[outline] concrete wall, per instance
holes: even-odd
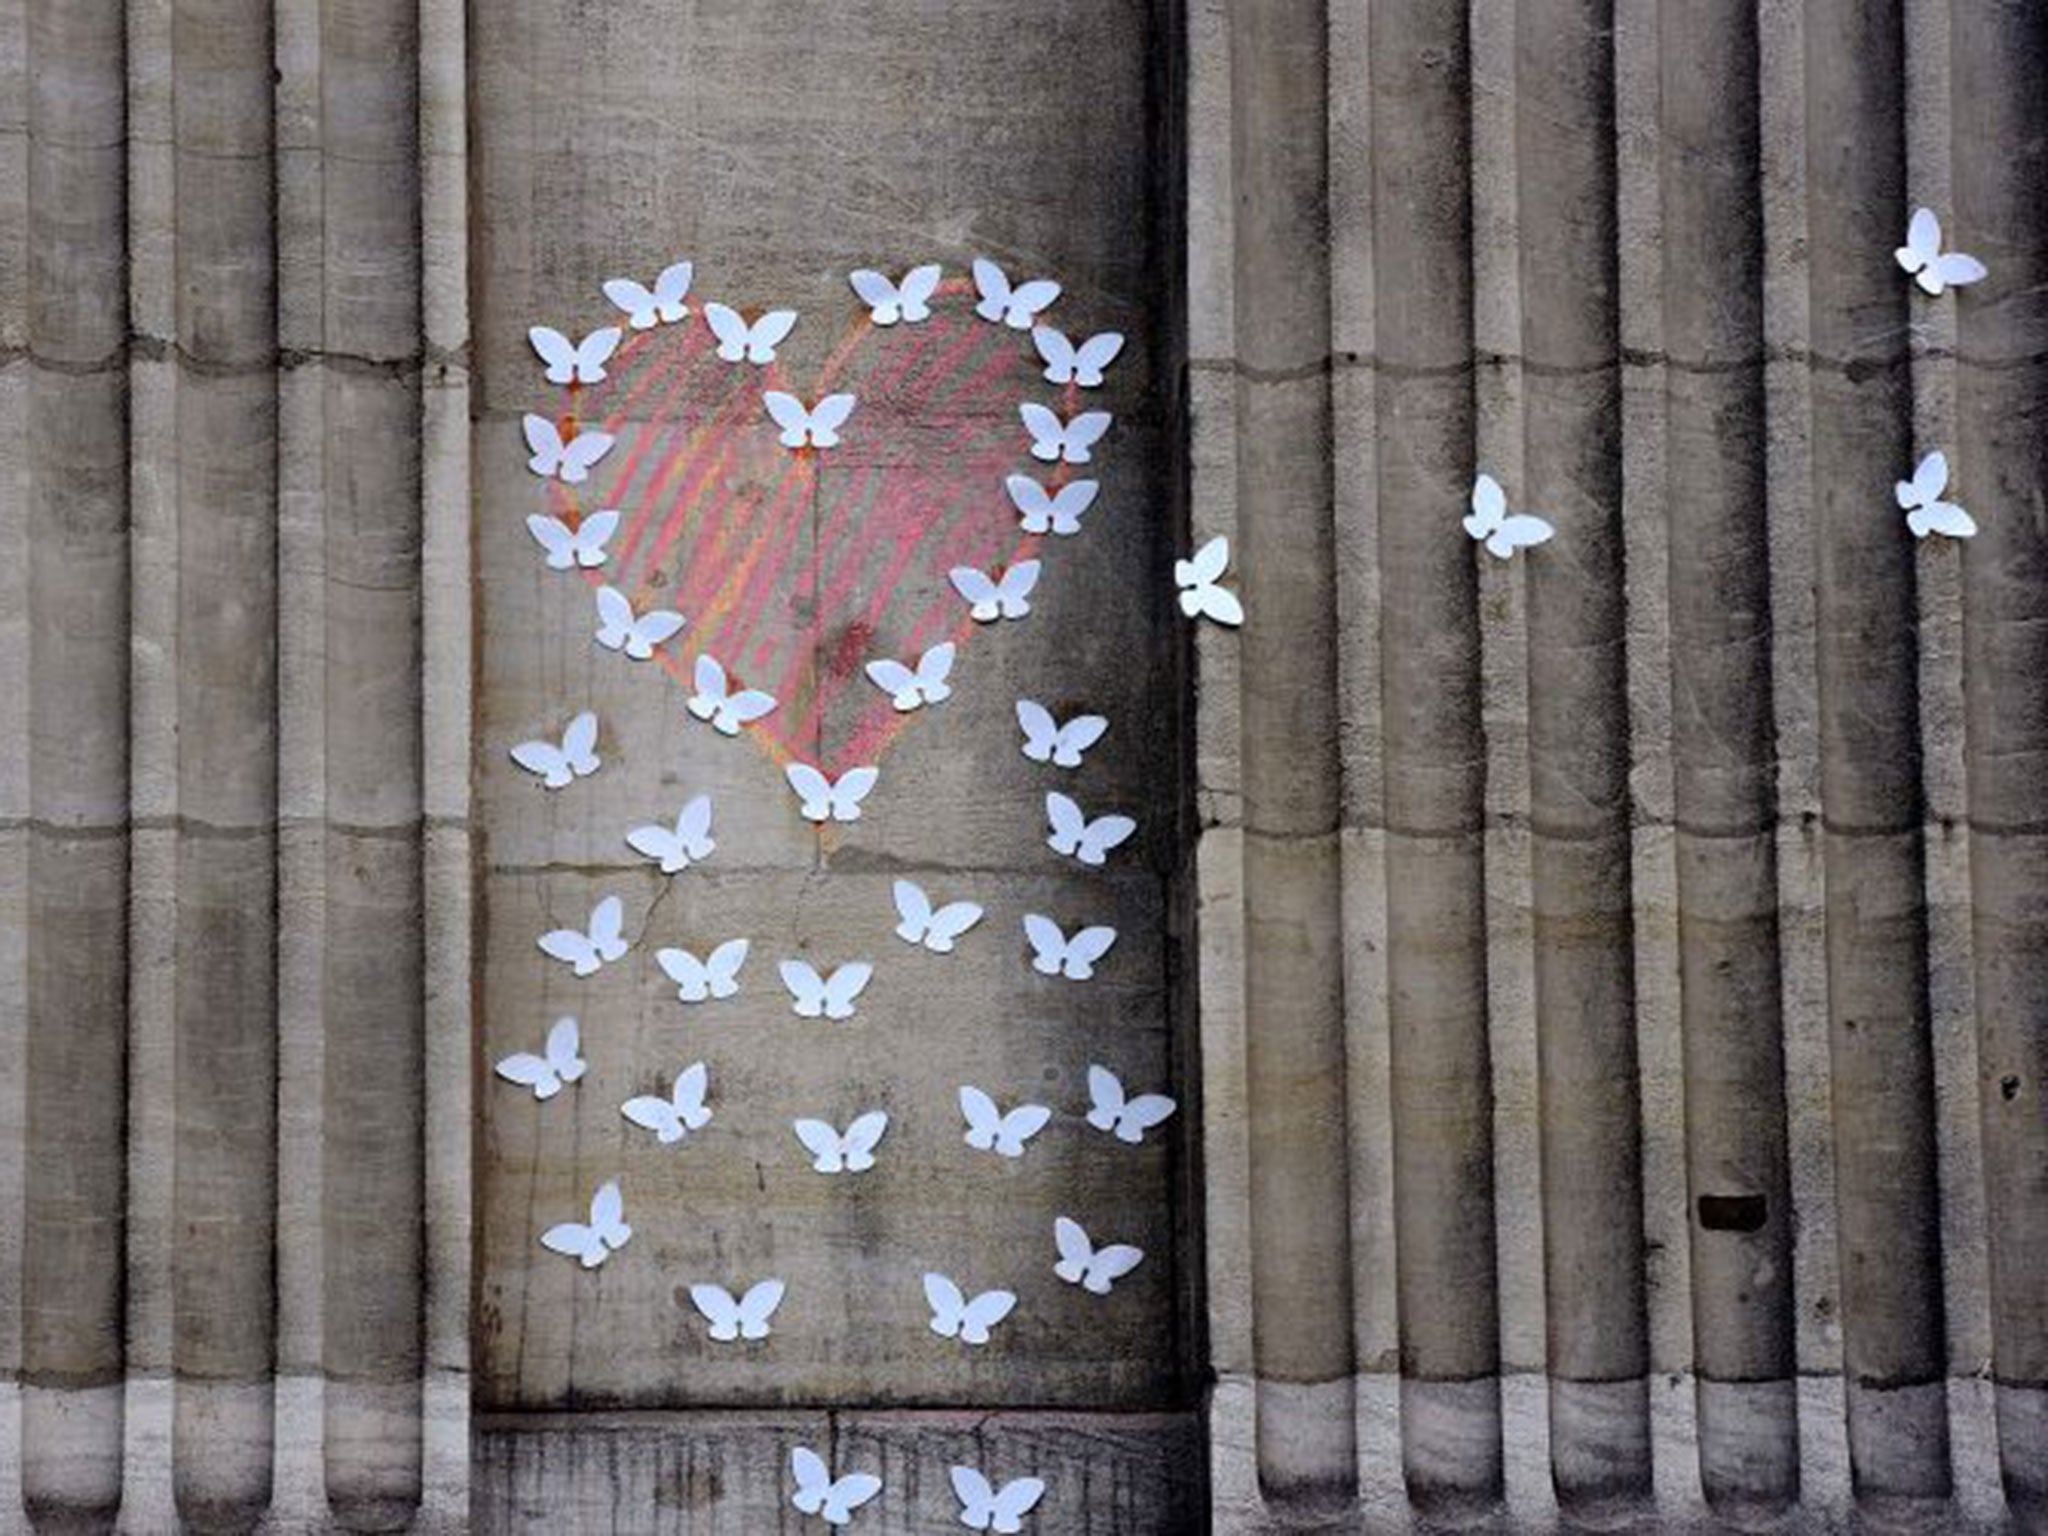
[[[0,0],[0,1214],[0,1530],[796,1530],[778,1463],[802,1441],[881,1467],[892,1491],[855,1529],[946,1529],[949,1461],[1037,1467],[1053,1485],[1036,1531],[1491,1528],[2048,1530],[2048,1109],[2048,524],[2041,499],[2048,12],[1991,0],[1436,0],[788,5],[417,0]],[[592,650],[585,590],[537,571],[517,416],[558,403],[523,344],[528,323],[599,324],[598,280],[692,255],[701,292],[805,311],[786,366],[809,379],[851,324],[845,269],[987,254],[1066,279],[1065,321],[1126,329],[1101,509],[1028,623],[965,652],[959,697],[891,746],[868,820],[823,841],[796,823],[772,756],[682,723],[678,682]],[[1107,1312],[1030,1282],[1021,1326],[984,1358],[932,1352],[915,1300],[874,1301],[924,1268],[1043,1267],[1044,1227],[1072,1199],[1152,1256]],[[1070,1122],[1015,1170],[963,1164],[947,1100],[960,1080],[1031,1077],[1072,1113],[1082,1067],[1107,1053],[1183,1099],[1171,1137],[1107,1165]],[[1146,822],[1110,872],[1077,879],[1032,840],[1041,773],[1015,754],[1007,709],[1047,674],[1116,721],[1078,794]],[[825,530],[861,475],[994,439],[1000,398],[914,402],[855,356],[876,425],[913,446],[807,488]],[[673,1287],[724,1265],[793,1280],[774,1350],[741,1366],[703,1344]],[[713,1066],[718,1133],[664,1161],[626,1136],[614,1103],[700,1055]],[[842,1192],[797,1163],[787,1117],[886,1101],[899,1120],[870,1187]],[[1125,937],[1100,982],[1049,990],[1025,968],[1017,912],[1111,910]],[[797,949],[884,962],[859,1021],[822,1039],[783,1007],[771,962]],[[487,1071],[574,1000],[593,1066],[575,1101],[537,1111]],[[701,789],[718,799],[720,858],[661,893],[617,836]],[[1160,590],[1173,553],[1228,531],[1251,623],[1188,634]],[[598,1277],[573,1276],[532,1234],[613,1172],[640,1233]],[[714,1021],[679,1010],[650,952],[732,932],[756,937],[743,997]],[[991,918],[952,961],[912,955],[887,933],[891,876],[979,895]],[[585,984],[554,976],[531,938],[609,889],[628,897],[631,961]],[[1559,525],[1553,544],[1506,567],[1476,556],[1453,525],[1478,467]],[[600,778],[543,799],[504,750],[589,702],[606,722]],[[1983,531],[1967,548],[1906,539],[1888,485],[1939,445]],[[1889,255],[1920,202],[1994,273],[1959,299],[1914,295]],[[818,629],[796,576],[768,587],[767,631]]]

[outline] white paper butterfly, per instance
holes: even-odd
[[[573,966],[575,975],[582,977],[595,973],[605,964],[622,958],[630,947],[622,937],[623,909],[619,896],[608,896],[599,901],[590,912],[587,930],[557,929],[544,934],[536,942],[544,953]]]
[[[1917,466],[1912,481],[1895,482],[1895,498],[1900,508],[1908,512],[1907,523],[1916,538],[1924,539],[1932,532],[1955,538],[1970,538],[1977,530],[1973,519],[1959,504],[1939,499],[1947,487],[1949,468],[1945,455],[1937,451],[1927,454]]]
[[[808,1448],[796,1446],[791,1453],[791,1467],[797,1485],[791,1502],[800,1513],[821,1516],[829,1525],[842,1526],[849,1524],[853,1512],[879,1494],[883,1486],[881,1479],[870,1474],[852,1474],[833,1480],[824,1461]]]
[[[812,1167],[822,1174],[859,1173],[874,1167],[874,1150],[888,1128],[889,1118],[885,1112],[877,1110],[861,1114],[851,1121],[843,1134],[828,1122],[815,1119],[798,1119],[792,1122],[795,1134],[814,1158]]]
[[[929,302],[940,284],[942,271],[938,264],[927,264],[911,269],[899,285],[878,271],[863,269],[849,273],[850,284],[862,301],[869,306],[872,323],[878,326],[891,326],[899,322],[921,322],[930,316]]]
[[[1463,527],[1475,542],[1483,542],[1488,552],[1502,559],[1510,558],[1517,549],[1537,546],[1549,540],[1556,531],[1549,522],[1530,514],[1508,515],[1505,495],[1500,485],[1489,475],[1482,473],[1477,476],[1471,496],[1472,513],[1463,519]]]
[[[691,951],[678,948],[664,948],[657,951],[656,961],[678,988],[678,1001],[687,1004],[730,998],[739,991],[737,976],[750,950],[750,941],[744,937],[722,942],[701,959]]]
[[[793,1000],[793,1010],[799,1017],[843,1020],[854,1016],[854,1003],[871,979],[873,968],[869,962],[859,961],[843,963],[824,978],[806,961],[786,960],[779,963],[780,975]]]
[[[1043,375],[1047,382],[1057,385],[1075,384],[1084,388],[1098,387],[1104,383],[1103,371],[1118,355],[1124,346],[1125,336],[1116,332],[1099,333],[1089,337],[1078,348],[1061,332],[1048,326],[1036,326],[1032,332],[1034,344],[1047,365]]]
[[[1054,1267],[1058,1278],[1098,1295],[1111,1294],[1113,1282],[1133,1270],[1144,1258],[1144,1251],[1134,1246],[1114,1244],[1096,1248],[1084,1228],[1068,1217],[1060,1216],[1055,1221],[1055,1240],[1060,1257]]]
[[[762,1339],[771,1335],[770,1319],[782,1301],[786,1283],[777,1277],[755,1282],[738,1300],[722,1286],[714,1284],[693,1284],[688,1288],[692,1303],[709,1324],[709,1338],[719,1342]]]
[[[1081,533],[1080,518],[1094,502],[1099,491],[1099,482],[1091,479],[1072,480],[1053,494],[1037,481],[1025,475],[1014,474],[1006,477],[1005,486],[1020,515],[1021,526],[1027,533],[1069,536]]]
[[[584,516],[574,530],[558,518],[536,514],[528,516],[526,523],[533,537],[546,551],[548,569],[569,570],[577,567],[594,568],[603,564],[608,556],[604,545],[621,521],[618,510],[605,509],[592,512]]]
[[[970,1529],[1011,1536],[1022,1531],[1021,1520],[1037,1506],[1046,1491],[1046,1482],[1033,1476],[1009,1481],[998,1491],[979,1470],[957,1465],[950,1468],[950,1480],[962,1506],[959,1523]]]
[[[949,572],[949,580],[959,594],[970,603],[971,617],[978,622],[987,623],[1003,619],[1020,619],[1031,612],[1028,597],[1037,584],[1042,564],[1036,560],[1025,560],[1009,567],[999,582],[974,567],[954,567]]]
[[[1002,323],[1013,329],[1026,330],[1032,328],[1036,316],[1054,302],[1061,293],[1061,286],[1051,279],[1033,279],[1012,288],[1005,271],[992,261],[979,257],[972,262],[972,275],[980,297],[975,313],[985,320]]]
[[[550,327],[536,326],[529,329],[529,340],[535,351],[547,365],[545,376],[549,382],[560,385],[601,382],[607,377],[604,365],[618,347],[623,333],[615,326],[594,330],[579,343],[575,343],[562,333]]]
[[[1113,1132],[1119,1140],[1132,1144],[1142,1143],[1144,1131],[1165,1121],[1177,1109],[1175,1099],[1159,1094],[1144,1094],[1127,1100],[1120,1078],[1099,1065],[1091,1065],[1087,1071],[1092,1106],[1087,1115],[1089,1124],[1099,1130]]]
[[[1977,282],[1989,274],[1985,265],[1975,257],[1958,252],[1942,253],[1941,248],[1942,232],[1938,218],[1932,210],[1922,207],[1913,214],[1909,224],[1906,245],[1895,250],[1895,258],[1901,268],[1914,276],[1919,287],[1928,294],[1939,297],[1947,287],[1958,287]]]
[[[597,1268],[612,1253],[622,1248],[632,1235],[632,1229],[623,1219],[622,1197],[617,1181],[606,1181],[595,1193],[590,1203],[588,1223],[566,1222],[550,1227],[541,1236],[541,1244],[550,1251],[579,1259],[585,1269]]]
[[[653,657],[655,647],[677,634],[686,622],[681,614],[666,610],[652,610],[636,618],[629,598],[616,587],[602,586],[597,591],[595,599],[600,623],[595,635],[596,642],[606,649],[623,652],[629,659],[645,661]]]
[[[774,709],[777,701],[768,693],[753,688],[731,693],[725,668],[710,652],[700,653],[694,665],[695,692],[686,705],[690,714],[727,736],[736,736],[742,726],[763,717]]]
[[[647,825],[633,829],[626,834],[626,841],[633,849],[648,858],[658,860],[663,874],[675,874],[708,857],[717,845],[710,835],[713,811],[711,798],[700,795],[687,802],[678,815],[672,829],[661,825]]]
[[[1227,537],[1219,535],[1204,545],[1191,560],[1174,562],[1174,577],[1181,609],[1187,617],[1205,616],[1220,624],[1231,627],[1242,625],[1245,611],[1236,593],[1217,585],[1229,564],[1229,545]]]
[[[579,1081],[587,1065],[580,1055],[579,1021],[574,1016],[564,1016],[556,1021],[547,1034],[543,1054],[515,1053],[496,1063],[494,1070],[498,1076],[510,1082],[531,1088],[536,1101],[545,1101],[555,1096],[564,1085]]]
[[[675,1079],[670,1096],[635,1096],[621,1106],[621,1114],[633,1124],[655,1132],[660,1143],[671,1144],[682,1141],[688,1132],[699,1130],[712,1121],[712,1112],[703,1104],[708,1081],[706,1065],[700,1061],[684,1069]]]
[[[510,755],[519,766],[543,777],[543,786],[550,790],[565,787],[575,779],[593,774],[602,766],[595,748],[599,724],[594,713],[586,711],[574,716],[565,728],[560,744],[545,740],[523,742],[510,749]]]
[[[737,311],[721,303],[707,302],[703,308],[704,318],[718,341],[717,354],[722,360],[733,363],[746,362],[761,365],[774,361],[778,344],[788,336],[798,318],[796,312],[788,310],[768,311],[750,325]]]
[[[1117,930],[1107,926],[1090,926],[1077,931],[1070,940],[1051,919],[1038,914],[1026,914],[1023,919],[1024,930],[1034,951],[1033,968],[1042,974],[1082,981],[1092,978],[1094,963],[1102,958],[1117,940]]]
[[[1046,841],[1055,852],[1075,857],[1081,863],[1092,866],[1103,866],[1106,854],[1130,838],[1136,830],[1137,822],[1125,815],[1106,815],[1089,821],[1073,799],[1058,792],[1049,792],[1045,801],[1051,834]]]
[[[600,431],[581,431],[565,442],[554,420],[529,412],[523,416],[524,436],[530,451],[529,469],[542,478],[557,477],[566,484],[580,484],[586,480],[590,471],[614,445],[613,435]]]
[[[1018,700],[1015,713],[1024,733],[1023,755],[1033,761],[1069,768],[1081,766],[1083,752],[1101,738],[1108,726],[1107,718],[1097,715],[1079,715],[1060,725],[1043,705],[1031,700]]]
[[[924,1290],[933,1313],[929,1326],[934,1333],[972,1345],[986,1344],[989,1340],[989,1330],[1004,1320],[1014,1308],[1017,1299],[1013,1292],[998,1289],[979,1293],[970,1300],[953,1280],[942,1274],[927,1272],[923,1278]]]
[[[871,765],[850,768],[836,780],[830,780],[815,766],[792,762],[785,769],[786,780],[801,799],[801,815],[813,822],[833,821],[850,822],[859,819],[862,803],[878,781],[879,768]]]
[[[1050,1122],[1052,1111],[1047,1107],[1030,1103],[1020,1104],[1006,1113],[1001,1112],[991,1096],[974,1086],[964,1085],[959,1089],[958,1101],[968,1129],[964,1139],[970,1147],[1014,1159],[1023,1156],[1026,1143]]]
[[[901,921],[894,932],[907,942],[941,954],[952,952],[959,937],[981,920],[985,909],[971,901],[957,901],[935,909],[925,891],[914,882],[898,878],[894,883],[894,899]]]
[[[688,312],[684,302],[693,280],[693,264],[687,260],[668,266],[659,274],[651,291],[634,279],[612,278],[602,283],[602,291],[613,304],[628,316],[631,327],[637,330],[651,329],[658,323],[677,323],[686,318]]]
[[[1035,402],[1026,402],[1019,405],[1020,416],[1033,439],[1031,451],[1033,457],[1043,462],[1077,464],[1090,462],[1090,450],[1102,437],[1112,423],[1112,415],[1104,410],[1081,412],[1064,423],[1050,408]]]
[[[798,397],[782,391],[768,391],[763,394],[764,404],[770,416],[781,429],[780,443],[790,449],[836,447],[840,441],[838,430],[849,419],[857,399],[851,393],[834,393],[823,396],[814,407],[806,408]]]
[[[896,710],[904,712],[914,710],[925,704],[936,704],[949,697],[952,691],[946,680],[952,668],[956,647],[948,640],[923,652],[914,671],[897,660],[885,659],[869,662],[865,669],[867,675],[877,686],[890,693]]]

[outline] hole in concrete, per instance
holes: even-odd
[[[2001,1080],[2000,1087],[2002,1098],[2009,1102],[2017,1097],[2021,1084],[2019,1077],[2015,1076],[2006,1076]]]
[[[1766,1223],[1768,1212],[1767,1201],[1762,1195],[1701,1195],[1698,1201],[1698,1214],[1702,1228],[1712,1231],[1756,1232]]]

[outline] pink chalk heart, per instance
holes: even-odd
[[[1055,398],[1027,333],[975,317],[971,283],[957,278],[942,285],[928,320],[878,328],[862,310],[812,380],[792,381],[778,361],[764,365],[723,361],[694,301],[687,321],[628,333],[600,382],[565,388],[557,425],[613,433],[616,443],[581,486],[549,481],[556,515],[571,525],[592,509],[617,508],[622,515],[605,567],[584,573],[593,587],[607,583],[631,594],[636,608],[667,607],[685,615],[687,628],[658,652],[663,666],[688,690],[697,656],[708,651],[726,668],[731,687],[767,690],[778,707],[743,731],[778,762],[811,762],[835,777],[850,766],[877,762],[899,733],[932,710],[901,713],[864,673],[866,662],[891,657],[913,666],[926,649],[950,638],[960,647],[954,677],[961,679],[978,625],[947,577],[952,567],[973,566],[994,575],[1036,554],[1043,536],[1025,533],[1003,481],[1023,472],[1055,489],[1075,471],[1034,462],[1018,404]],[[769,389],[795,394],[808,406],[830,392],[853,392],[858,402],[835,447],[788,449],[762,403]],[[798,327],[838,324],[837,318],[812,310]],[[1058,409],[1071,414],[1078,391],[1068,385]]]

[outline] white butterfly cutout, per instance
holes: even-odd
[[[1031,329],[1036,317],[1060,296],[1061,286],[1051,279],[1032,279],[1013,287],[1002,268],[986,258],[976,258],[972,264],[972,274],[979,297],[975,313],[985,320],[1001,323],[1018,330]]]
[[[919,945],[935,953],[952,953],[957,939],[982,919],[985,909],[970,901],[957,901],[935,908],[924,889],[910,880],[898,879],[894,882],[894,900],[901,921],[895,929],[896,935],[912,945]]]
[[[622,938],[623,908],[619,896],[607,896],[591,909],[586,930],[558,929],[543,934],[536,942],[545,954],[574,966],[574,974],[581,978],[595,973],[605,964],[621,959],[631,946]]]
[[[847,770],[833,781],[815,766],[792,762],[785,769],[785,778],[801,800],[800,814],[812,822],[834,821],[851,822],[859,819],[863,802],[878,781],[879,768],[870,764]]]
[[[1090,462],[1092,448],[1103,436],[1114,420],[1109,412],[1099,410],[1082,412],[1063,422],[1053,410],[1035,402],[1026,402],[1019,405],[1020,417],[1033,439],[1031,451],[1033,457],[1043,462],[1077,464]]]
[[[1060,1257],[1054,1267],[1058,1278],[1098,1295],[1111,1294],[1113,1282],[1132,1271],[1144,1258],[1143,1250],[1131,1245],[1112,1244],[1096,1248],[1082,1225],[1065,1216],[1055,1220],[1055,1241]]]
[[[1106,815],[1090,821],[1073,799],[1059,792],[1049,792],[1044,799],[1051,833],[1046,842],[1055,852],[1072,856],[1085,865],[1100,866],[1106,862],[1106,854],[1128,840],[1136,832],[1137,824],[1130,816]]]
[[[853,1119],[842,1133],[826,1121],[815,1119],[797,1119],[791,1123],[796,1136],[813,1157],[813,1169],[820,1174],[859,1173],[874,1167],[874,1150],[888,1128],[889,1118],[884,1110],[865,1112]]]
[[[949,572],[949,580],[957,592],[970,603],[971,617],[978,622],[989,623],[1004,619],[1020,619],[1031,612],[1028,598],[1039,580],[1041,561],[1025,560],[1009,567],[999,581],[993,580],[983,571],[972,567],[954,567]]]
[[[604,365],[620,344],[622,333],[618,327],[606,327],[591,332],[578,344],[559,331],[542,325],[529,328],[529,340],[534,350],[546,364],[546,377],[549,382],[560,385],[601,382],[607,377]]]
[[[730,998],[738,993],[738,973],[749,953],[750,941],[744,937],[720,943],[701,959],[691,951],[678,948],[663,948],[656,952],[657,963],[678,988],[678,1001],[687,1004]]]
[[[1017,1298],[1013,1292],[998,1289],[979,1293],[970,1299],[949,1276],[928,1271],[923,1278],[925,1294],[933,1315],[928,1327],[942,1337],[957,1338],[967,1345],[980,1345],[989,1342],[990,1329],[1003,1321],[1015,1307]]]
[[[671,1144],[682,1141],[688,1132],[699,1130],[711,1122],[712,1112],[705,1106],[704,1099],[708,1084],[706,1064],[700,1061],[684,1069],[675,1079],[669,1096],[635,1096],[621,1105],[621,1113],[630,1123],[655,1132],[660,1143]]]
[[[1174,577],[1181,611],[1190,618],[1204,616],[1230,628],[1242,625],[1245,610],[1235,593],[1217,584],[1229,565],[1229,545],[1227,537],[1219,535],[1208,542],[1189,560],[1175,560]]]
[[[1011,1536],[1022,1531],[1021,1520],[1037,1506],[1046,1491],[1045,1481],[1035,1477],[1018,1478],[1008,1482],[999,1490],[977,1469],[954,1464],[949,1474],[955,1492],[961,1503],[960,1523],[971,1530],[995,1532],[1000,1536]]]
[[[1069,768],[1081,766],[1083,752],[1101,738],[1108,728],[1107,718],[1097,715],[1083,714],[1072,718],[1063,724],[1057,723],[1049,711],[1033,700],[1018,700],[1015,714],[1024,733],[1023,755],[1033,761]]]
[[[618,510],[603,509],[585,515],[574,530],[558,518],[537,514],[528,516],[525,523],[534,538],[546,552],[548,569],[556,570],[599,567],[608,559],[605,545],[621,520]]]
[[[629,598],[616,587],[601,586],[594,597],[600,622],[595,635],[596,642],[606,649],[623,652],[629,659],[645,661],[653,657],[654,647],[671,638],[683,628],[686,621],[681,614],[666,610],[651,610],[636,618]]]
[[[666,874],[678,873],[708,857],[717,847],[711,836],[713,806],[709,796],[701,795],[693,798],[682,807],[672,828],[660,825],[647,825],[632,829],[625,835],[627,844],[645,857],[659,861],[661,871]]]
[[[1120,1078],[1100,1065],[1091,1065],[1087,1073],[1091,1102],[1086,1120],[1096,1129],[1114,1133],[1118,1139],[1130,1144],[1141,1144],[1144,1131],[1165,1121],[1177,1109],[1176,1101],[1164,1095],[1146,1094],[1127,1099]]]
[[[1932,532],[1955,538],[1970,538],[1978,531],[1974,519],[1958,504],[1940,499],[1947,486],[1950,470],[1944,454],[1936,450],[1923,457],[1916,468],[1912,480],[1895,482],[1895,498],[1899,507],[1908,512],[1907,523],[1915,538],[1924,539]]]
[[[1081,532],[1080,518],[1094,502],[1099,491],[1099,482],[1092,479],[1071,480],[1055,493],[1049,493],[1041,483],[1023,474],[1013,474],[1005,478],[1005,486],[1019,514],[1022,527],[1027,533],[1071,536]]]
[[[668,266],[657,277],[652,290],[631,278],[608,279],[602,285],[602,291],[613,304],[628,316],[631,327],[637,330],[651,329],[658,323],[674,324],[685,319],[688,312],[685,301],[693,280],[694,271],[692,262],[682,261]]]
[[[797,396],[781,391],[767,391],[762,395],[766,411],[781,429],[780,440],[783,447],[794,449],[836,447],[840,441],[838,430],[849,418],[856,404],[856,397],[850,393],[834,393],[823,396],[814,407],[807,408]]]
[[[580,1037],[578,1021],[574,1016],[564,1016],[556,1021],[547,1034],[542,1054],[514,1053],[496,1063],[494,1070],[501,1079],[531,1088],[535,1100],[545,1101],[555,1096],[565,1084],[574,1083],[582,1077],[587,1065],[580,1055]]]
[[[777,346],[788,336],[798,318],[795,310],[771,310],[750,324],[735,310],[718,302],[707,302],[703,308],[704,318],[718,341],[717,354],[722,360],[733,363],[747,362],[762,366],[775,360]]]
[[[1988,268],[1975,257],[1958,252],[1942,253],[1941,248],[1942,233],[1938,216],[1930,209],[1923,207],[1916,210],[1909,223],[1906,245],[1895,250],[1895,259],[1903,270],[1913,275],[1918,286],[1929,295],[1940,296],[1947,287],[1959,287],[1979,281],[1988,275]]]
[[[543,787],[551,790],[566,787],[576,778],[593,775],[602,765],[595,748],[598,732],[598,722],[595,713],[586,711],[576,715],[568,722],[559,745],[545,739],[524,742],[510,748],[510,755],[521,768],[542,776]]]
[[[956,648],[953,642],[947,641],[923,651],[914,670],[893,658],[867,662],[865,674],[879,687],[890,694],[897,711],[908,712],[926,704],[937,704],[950,696],[951,690],[947,682],[954,660]]]
[[[541,1236],[541,1244],[550,1251],[578,1259],[585,1269],[597,1268],[612,1253],[622,1248],[632,1235],[632,1228],[623,1220],[623,1202],[618,1183],[614,1180],[602,1184],[591,1199],[587,1223],[565,1222],[550,1227]]]
[[[777,1277],[756,1282],[737,1299],[721,1285],[706,1283],[689,1285],[689,1293],[692,1303],[709,1324],[709,1338],[719,1342],[762,1339],[771,1336],[770,1319],[781,1303],[786,1289],[785,1282]]]
[[[968,1129],[964,1139],[971,1148],[982,1151],[991,1151],[1008,1158],[1019,1158],[1024,1154],[1025,1144],[1048,1124],[1053,1112],[1045,1106],[1029,1103],[1020,1104],[1004,1114],[990,1095],[970,1084],[959,1088],[958,1101]]]
[[[850,284],[861,300],[869,306],[872,324],[891,327],[900,321],[913,323],[925,320],[930,316],[929,302],[941,283],[942,270],[939,264],[926,264],[911,269],[898,285],[883,273],[865,268],[849,273]]]
[[[1034,952],[1033,968],[1046,976],[1065,976],[1069,980],[1086,981],[1094,975],[1093,967],[1117,941],[1117,929],[1107,926],[1092,926],[1079,929],[1070,940],[1054,921],[1039,914],[1025,914],[1022,925]]]
[[[779,965],[780,975],[793,1000],[793,1010],[799,1017],[844,1020],[855,1015],[854,1003],[872,977],[873,966],[865,961],[846,962],[824,977],[809,963],[798,960],[783,960]]]
[[[879,1494],[883,1486],[881,1479],[871,1474],[853,1472],[834,1481],[826,1464],[816,1453],[805,1447],[795,1447],[791,1453],[791,1469],[797,1485],[791,1502],[800,1513],[821,1516],[829,1525],[844,1526],[850,1522],[853,1512]]]
[[[590,471],[614,445],[613,435],[600,431],[581,431],[565,442],[555,421],[542,415],[528,413],[523,416],[523,433],[530,452],[529,469],[542,478],[557,477],[566,484],[580,484],[586,480]]]
[[[737,693],[731,692],[725,668],[710,652],[699,654],[694,666],[695,693],[687,701],[688,712],[697,719],[710,723],[717,732],[730,737],[737,735],[741,727],[763,717],[775,708],[777,702],[772,695],[757,689],[744,689]]]
[[[1033,341],[1046,366],[1043,375],[1047,382],[1057,385],[1074,384],[1084,388],[1098,387],[1104,383],[1103,370],[1119,355],[1126,341],[1122,333],[1106,332],[1090,336],[1077,348],[1062,332],[1047,326],[1035,326],[1032,332]]]
[[[1482,542],[1490,553],[1501,559],[1510,558],[1517,549],[1537,546],[1549,540],[1556,531],[1548,521],[1530,514],[1509,515],[1504,490],[1490,475],[1482,473],[1477,476],[1471,496],[1472,514],[1462,519],[1464,529],[1475,542]]]

